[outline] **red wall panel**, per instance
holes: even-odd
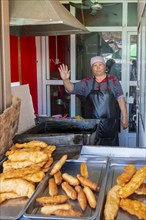
[[[19,81],[18,68],[18,38],[14,36],[11,36],[10,39],[10,55],[11,71],[11,82],[17,82]]]
[[[21,58],[20,63],[21,61],[22,84],[29,84],[30,92],[32,97],[34,109],[36,114],[38,113],[38,108],[37,89],[37,78],[36,59],[36,50],[35,37],[20,37],[20,44]],[[15,37],[11,36],[10,38],[11,52],[10,50],[11,56],[11,82],[19,81],[18,66],[18,41],[17,37]]]

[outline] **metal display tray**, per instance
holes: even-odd
[[[100,219],[104,220],[104,208],[106,200],[106,197],[108,192],[113,186],[117,184],[116,181],[117,177],[125,170],[123,170],[124,166],[128,165],[129,164],[134,164],[136,167],[138,169],[145,165],[146,165],[146,161],[145,158],[121,158],[115,157],[117,158],[110,158],[109,163],[109,169],[106,171],[108,171],[107,182],[105,190],[104,199],[104,203],[102,208],[102,212],[100,214]],[[128,214],[129,213],[125,211],[120,208],[119,208],[117,216],[115,219],[116,220],[137,220],[138,218],[136,216]],[[138,200],[142,202],[146,202],[146,196],[134,194],[133,194],[127,198]]]
[[[11,199],[6,201],[1,204],[0,205],[0,220],[13,220],[18,219],[22,216],[25,211],[25,209],[28,207],[29,201],[31,199],[25,198],[24,197],[22,198]],[[6,156],[4,159],[0,161],[0,173],[2,173],[2,169],[3,169],[2,165],[3,163],[7,158]],[[37,190],[41,184],[41,182],[37,184],[36,185],[35,191],[37,191]]]
[[[89,157],[91,156],[86,157],[82,156],[77,160],[68,160],[64,165],[62,168],[61,172],[64,173],[66,172],[74,176],[76,176],[79,172],[80,174],[80,168],[81,162],[85,161],[87,165],[90,179],[98,184],[100,188],[99,192],[96,192],[95,194],[97,202],[97,205],[95,209],[92,209],[88,206],[82,217],[76,218],[78,217],[70,217],[69,219],[79,219],[88,220],[97,219],[101,220],[98,217],[98,215],[101,211],[103,202],[103,198],[106,182],[106,168],[108,163],[108,159],[105,157]],[[67,219],[69,218],[67,217],[62,217],[51,215],[44,215],[40,213],[40,207],[38,207],[36,202],[36,198],[49,195],[48,190],[48,181],[50,177],[49,173],[47,178],[45,178],[45,179],[30,201],[29,205],[25,212],[23,216],[27,219],[36,219],[34,220],[41,219]],[[69,204],[70,202],[76,210],[81,210],[77,201],[69,200]],[[65,194],[61,188],[59,185],[59,194]]]

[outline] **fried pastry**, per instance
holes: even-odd
[[[50,173],[50,175],[53,175],[59,171],[62,167],[66,161],[67,159],[67,155],[63,155],[60,160],[56,162],[56,163],[53,167]]]
[[[30,161],[19,161],[13,162],[9,160],[7,160],[3,162],[3,172],[8,172],[14,169],[17,169],[30,166],[36,164]]]
[[[6,200],[11,199],[18,198],[22,197],[21,196],[13,192],[6,192],[4,193],[0,193],[0,204]]]
[[[37,183],[42,181],[45,176],[45,173],[42,171],[37,171],[37,172],[30,174],[25,175],[23,178],[24,179],[30,182]]]
[[[122,185],[120,186],[124,186],[127,182],[131,181],[130,180],[136,172],[136,167],[133,165],[131,164],[124,167],[124,169],[125,173],[124,171],[120,176],[117,177],[117,184]]]
[[[50,178],[49,181],[49,192],[50,196],[56,196],[58,193],[58,188],[56,183],[55,182],[54,178]]]
[[[120,199],[117,195],[117,191],[122,188],[121,187],[120,185],[116,185],[112,187],[107,194],[107,195],[104,211],[104,216],[105,220],[114,220],[117,215],[119,207],[120,201]]]
[[[70,210],[58,210],[53,213],[55,215],[63,217],[80,217],[84,214],[80,211],[79,211],[72,209],[68,209]]]
[[[28,167],[13,170],[13,172],[5,172],[0,174],[0,178],[6,179],[13,178],[21,177],[25,177],[25,175],[33,174],[34,173],[40,171],[41,168],[39,166],[33,165],[29,167],[29,170]]]
[[[80,170],[81,176],[88,178],[89,175],[88,174],[87,164],[84,162],[82,162],[80,166]]]
[[[47,172],[52,164],[54,160],[51,156],[43,166],[41,170],[44,172]]]
[[[22,149],[15,151],[13,154],[8,156],[8,159],[12,161],[27,161],[25,160],[30,161],[36,163],[43,162],[41,161],[46,161],[48,159],[48,155],[42,151],[29,151],[29,152]]]
[[[63,190],[64,190],[68,197],[72,199],[72,200],[76,200],[77,198],[77,193],[72,186],[69,185],[68,182],[63,182],[61,185]]]
[[[35,189],[35,188],[34,184],[31,183],[23,179],[17,178],[13,179],[0,179],[0,193],[11,192],[13,192],[21,196],[27,196],[29,198],[31,197]]]
[[[96,191],[100,188],[97,186],[97,184],[90,180],[84,177],[83,177],[79,174],[77,174],[77,177],[80,182],[83,186],[87,186],[91,188],[92,190]]]
[[[146,183],[142,183],[138,189],[133,193],[135,193],[139,195],[146,195]]]
[[[66,202],[68,200],[68,196],[64,195],[59,195],[55,196],[51,196],[41,197],[36,199],[37,202],[42,205],[49,204],[58,204]]]
[[[53,204],[43,206],[41,209],[41,213],[46,215],[50,215],[54,213],[55,211],[60,210],[68,210],[72,208],[72,205],[70,204],[64,203],[66,204],[61,204],[51,205]]]
[[[146,166],[144,166],[140,168],[135,174],[129,182],[120,189],[117,193],[117,195],[121,198],[126,198],[135,192],[144,181],[146,177]]]
[[[14,145],[15,147],[20,148],[31,147],[35,147],[40,146],[38,147],[44,148],[48,146],[48,144],[42,141],[37,140],[34,140],[24,143],[21,144],[17,143]],[[14,147],[10,148],[13,149],[13,148]]]
[[[79,180],[75,177],[67,173],[63,173],[62,176],[63,179],[70,184],[70,185],[75,186],[80,184]]]
[[[96,200],[95,196],[91,189],[87,186],[86,185],[83,189],[84,192],[86,196],[88,202],[91,208],[95,208],[97,203]]]
[[[61,171],[58,171],[58,172],[54,174],[55,183],[58,185],[60,185],[62,182],[62,176]]]
[[[80,187],[82,186],[76,186],[75,189],[78,193],[77,199],[82,210],[85,211],[87,207],[87,199],[85,194],[82,188]]]
[[[121,199],[120,204],[120,206],[121,208],[129,213],[138,217],[138,219],[142,219],[146,220],[146,204],[137,200],[125,199]]]

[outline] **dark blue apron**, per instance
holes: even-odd
[[[118,129],[118,104],[116,99],[111,91],[109,87],[108,77],[106,77],[107,85],[107,90],[103,91],[97,90],[94,89],[95,85],[95,78],[93,81],[92,89],[86,98],[85,105],[85,118],[88,119],[100,119],[99,127],[98,125],[97,128],[94,144],[96,145],[109,146],[119,146]]]

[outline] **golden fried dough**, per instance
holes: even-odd
[[[87,186],[86,185],[83,189],[84,192],[86,196],[88,202],[91,208],[95,208],[97,203],[96,200],[95,196],[91,189]]]
[[[23,178],[24,179],[30,182],[35,182],[33,183],[41,182],[45,176],[45,173],[42,171],[37,171],[37,172],[30,174],[25,175]]]
[[[124,167],[124,169],[125,173],[124,171],[120,176],[117,177],[117,184],[122,185],[120,186],[124,186],[127,182],[131,181],[130,180],[136,172],[136,167],[133,165],[131,164]]]
[[[80,170],[81,176],[88,178],[89,175],[88,174],[87,164],[84,162],[82,162],[80,166]]]
[[[51,156],[44,165],[43,165],[41,170],[44,172],[47,172],[52,164],[54,160]]]
[[[97,191],[99,188],[96,183],[95,183],[89,179],[86,178],[81,176],[80,174],[77,174],[77,177],[80,182],[83,186],[87,186],[91,188],[92,190]]]
[[[30,161],[36,163],[38,163],[48,159],[48,155],[42,151],[29,151],[29,152],[22,149],[15,151],[13,154],[8,156],[8,159],[12,161],[27,161],[25,160]]]
[[[58,188],[56,183],[55,182],[54,178],[50,178],[49,181],[49,192],[50,196],[56,196],[58,193]]]
[[[50,173],[50,175],[53,175],[59,171],[62,167],[66,161],[67,159],[67,155],[63,155],[60,160],[56,162],[56,163],[53,167]]]
[[[72,205],[70,204],[64,203],[66,204],[61,204],[51,205],[53,204],[43,206],[41,209],[41,213],[47,215],[53,214],[54,212],[61,209],[62,210],[68,210],[72,208]]]
[[[139,195],[146,195],[146,183],[142,183],[138,189],[133,193],[135,193]]]
[[[117,193],[117,195],[121,198],[126,198],[135,192],[144,181],[146,177],[146,166],[144,166],[140,168],[135,174],[129,182],[120,189]]]
[[[61,171],[58,171],[58,172],[54,174],[55,183],[58,185],[60,185],[62,182],[62,176]]]
[[[13,162],[9,160],[7,160],[3,162],[3,172],[8,172],[14,169],[17,169],[30,166],[36,164],[30,161],[19,161]]]
[[[61,185],[63,190],[64,190],[68,197],[72,199],[72,200],[76,200],[77,198],[77,193],[72,186],[69,185],[68,182],[63,182]]]
[[[75,189],[78,193],[77,199],[82,210],[85,211],[87,206],[87,199],[85,194],[83,190],[80,186],[76,186]]]
[[[38,146],[42,148],[44,148],[48,146],[48,144],[42,141],[37,140],[33,140],[25,143],[21,143],[23,144],[16,143],[14,146],[18,148],[33,147],[37,147]],[[13,147],[12,148],[13,150]]]
[[[131,214],[136,216],[140,219],[142,219],[146,220],[146,204],[137,200],[125,199],[121,199],[120,203],[120,207],[124,210]]]
[[[0,174],[0,178],[8,179],[9,178],[26,177],[25,176],[25,175],[32,174],[38,171],[40,171],[41,168],[39,166],[33,165],[30,167],[32,169],[28,169],[28,167],[13,170],[13,172],[5,172]]]
[[[13,192],[6,192],[4,193],[0,193],[0,204],[6,200],[11,199],[17,198],[21,197],[21,196]]]
[[[64,195],[58,195],[56,196],[49,196],[37,198],[36,201],[42,205],[49,204],[58,204],[66,202],[68,200],[68,196]]]
[[[80,217],[84,214],[80,211],[79,211],[72,209],[68,209],[70,210],[58,210],[53,213],[54,214],[58,216],[65,217]]]
[[[23,179],[17,178],[13,179],[0,179],[0,193],[11,192],[13,192],[21,196],[27,196],[29,198],[31,197],[35,189],[35,186],[31,183]]]
[[[79,180],[75,177],[67,173],[63,173],[62,176],[63,179],[70,184],[70,185],[75,186],[80,184]]]
[[[121,187],[120,185],[116,185],[112,187],[109,191],[107,195],[104,211],[104,216],[105,220],[114,220],[117,215],[119,207],[120,202],[120,198],[117,195],[117,191],[122,188]]]

